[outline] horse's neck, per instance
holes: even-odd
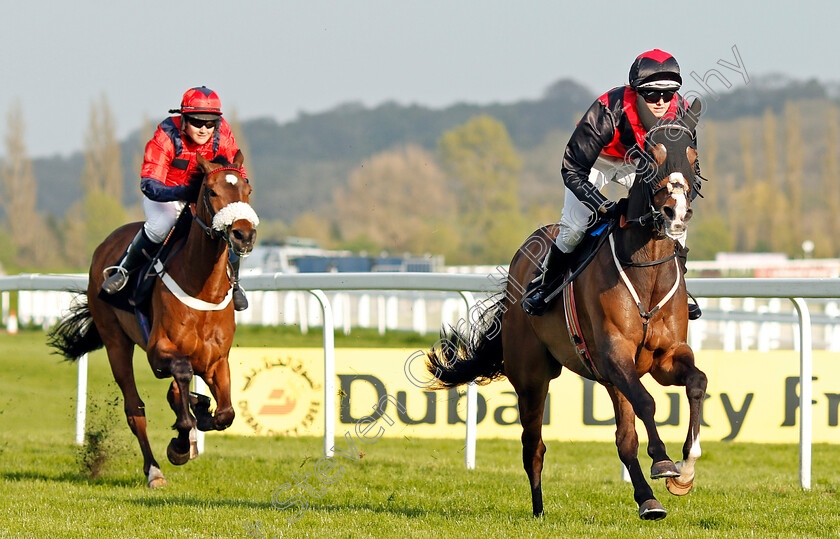
[[[183,248],[180,253],[181,260],[176,264],[179,285],[188,293],[197,294],[202,290],[213,291],[221,288],[220,283],[228,283],[227,268],[227,246],[222,240],[209,237],[196,222],[193,222]]]

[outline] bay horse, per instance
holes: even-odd
[[[617,453],[630,475],[640,518],[648,520],[660,520],[668,514],[652,493],[638,461],[638,438],[635,428],[636,415],[643,421],[649,439],[647,452],[652,459],[651,478],[666,478],[667,489],[675,495],[686,495],[693,487],[695,461],[700,457],[699,428],[707,378],[695,365],[694,354],[686,343],[688,316],[684,275],[675,258],[676,241],[684,238],[691,213],[690,193],[695,187],[696,150],[693,146],[693,132],[701,109],[698,99],[680,119],[658,120],[639,99],[639,115],[647,133],[642,151],[635,155],[641,162],[628,196],[622,222],[584,270],[573,280],[573,296],[583,340],[587,346],[590,360],[576,346],[566,326],[568,316],[563,301],[555,301],[543,316],[529,316],[520,306],[522,295],[559,231],[547,226],[533,232],[513,257],[503,292],[478,311],[477,321],[469,331],[463,325],[443,331],[441,340],[427,352],[427,370],[436,377],[433,389],[450,388],[473,381],[482,384],[507,376],[516,390],[522,428],[523,462],[531,487],[533,515],[543,514],[541,475],[546,447],[542,439],[542,423],[549,382],[560,374],[563,367],[583,377],[601,383],[610,395],[615,413]],[[675,464],[668,456],[654,422],[655,402],[640,380],[647,373],[659,384],[685,386],[689,405],[689,424],[681,461]]]
[[[152,452],[148,437],[144,405],[138,393],[133,372],[134,344],[145,350],[154,375],[158,378],[173,378],[166,397],[177,418],[173,427],[179,434],[168,443],[167,454],[170,462],[179,466],[198,455],[190,435],[195,426],[200,430],[223,430],[231,425],[235,414],[231,403],[228,358],[235,330],[232,286],[228,269],[228,248],[241,256],[249,255],[254,246],[258,217],[248,202],[252,189],[242,173],[243,154],[238,151],[232,164],[222,157],[209,161],[198,155],[198,164],[204,176],[187,237],[180,249],[176,248],[155,280],[150,303],[147,341],[136,315],[106,303],[99,296],[103,278],[103,269],[116,263],[143,224],[139,222],[123,226],[109,235],[93,254],[86,296],[51,330],[49,343],[71,361],[104,345],[115,380],[123,394],[127,422],[139,443],[144,461],[143,471],[150,488],[162,487],[166,481]],[[205,380],[216,402],[215,413],[209,412],[209,399],[190,395],[189,385],[194,374]],[[197,417],[189,413],[191,404]]]

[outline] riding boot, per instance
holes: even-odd
[[[552,246],[543,264],[543,269],[542,273],[538,278],[531,282],[525,292],[522,307],[527,314],[534,316],[539,316],[543,314],[549,305],[545,300],[553,291],[552,286],[558,277],[562,275],[566,268],[568,256],[567,254]]]
[[[689,320],[694,320],[698,319],[702,316],[702,312],[695,298],[691,294],[687,292],[688,297],[692,300],[688,304],[688,314]],[[677,245],[677,256],[684,275],[687,271],[687,255],[690,250],[686,247]]]
[[[237,311],[243,311],[248,308],[248,301],[242,288],[239,283],[239,271],[241,262],[241,258],[230,250],[229,255],[229,262],[232,272],[233,298],[234,309]]]
[[[129,274],[143,265],[145,262],[153,257],[161,244],[153,242],[146,234],[142,227],[132,241],[119,263],[115,266],[106,267],[103,271],[103,276],[105,280],[102,285],[102,290],[108,294],[113,294],[123,289],[127,283]]]

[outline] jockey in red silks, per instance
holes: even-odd
[[[189,89],[184,94],[179,108],[168,111],[181,115],[170,117],[160,123],[154,135],[145,147],[140,186],[144,196],[142,203],[146,222],[131,243],[118,265],[106,268],[107,277],[102,286],[104,293],[113,294],[125,287],[130,272],[138,268],[156,253],[161,243],[165,240],[183,208],[197,197],[200,182],[196,184],[191,178],[200,173],[195,155],[199,154],[209,160],[221,155],[232,161],[239,150],[229,124],[222,116],[221,103],[217,93],[203,86]],[[231,252],[229,256],[233,272],[233,303],[237,312],[246,309],[249,303],[239,284],[239,267],[241,259]]]
[[[667,52],[655,49],[638,56],[630,67],[629,84],[612,89],[598,98],[580,120],[567,145],[561,170],[565,186],[565,200],[555,242],[557,249],[550,249],[542,265],[543,273],[528,286],[522,305],[524,310],[531,315],[541,315],[549,305],[544,301],[552,292],[551,285],[568,267],[570,255],[583,238],[587,229],[599,216],[618,217],[618,205],[604,196],[600,191],[609,182],[618,183],[629,190],[635,179],[638,158],[634,158],[644,147],[644,139],[647,133],[638,117],[637,96],[641,96],[656,118],[678,118],[688,109],[687,103],[677,92],[682,82],[679,66],[675,58]],[[689,319],[697,319],[701,314],[699,306],[689,303]],[[678,253],[684,270],[688,249],[680,243]],[[699,185],[692,188],[692,198],[696,196]],[[699,177],[699,163],[696,171]]]

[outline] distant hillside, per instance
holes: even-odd
[[[256,188],[255,207],[263,219],[279,219],[288,223],[301,213],[329,202],[336,187],[345,183],[351,171],[365,159],[379,152],[409,143],[433,150],[441,134],[478,114],[489,114],[505,124],[517,148],[524,153],[537,149],[551,133],[569,133],[581,115],[596,97],[596,93],[571,80],[563,79],[550,86],[541,99],[504,104],[478,105],[463,103],[440,109],[387,102],[371,109],[351,102],[319,114],[301,114],[296,120],[282,124],[266,117],[242,122],[242,135],[250,150],[245,162]],[[786,101],[836,98],[836,89],[814,81],[793,81],[777,75],[762,78],[754,77],[750,84],[711,100],[707,119],[731,121],[743,116],[759,116],[768,108],[781,113]],[[34,172],[38,182],[38,207],[42,211],[61,216],[80,195],[79,180],[84,161],[81,153],[67,157],[53,157],[34,160]],[[125,178],[125,204],[135,204],[139,199],[137,160],[143,143],[136,132],[122,143]],[[562,145],[554,136],[558,166]]]

